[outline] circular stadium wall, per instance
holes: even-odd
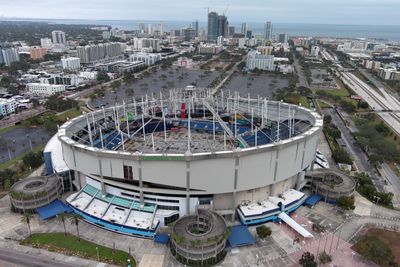
[[[134,198],[144,204],[148,202],[156,204],[165,208],[169,206],[177,210],[181,216],[193,213],[198,206],[204,205],[225,214],[233,214],[237,206],[245,201],[255,201],[279,194],[292,188],[299,188],[304,180],[304,171],[313,163],[322,125],[322,118],[315,112],[302,107],[281,102],[271,101],[263,98],[253,99],[227,94],[212,95],[208,89],[201,91],[170,91],[168,96],[162,95],[158,98],[148,97],[131,101],[83,115],[67,122],[59,128],[58,137],[62,144],[62,151],[65,162],[85,182],[105,193]]]

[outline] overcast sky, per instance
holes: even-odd
[[[270,20],[276,23],[287,22],[331,24],[387,25],[400,25],[400,0],[229,0],[139,0],[15,0],[0,0],[0,16],[11,17],[38,18],[95,19],[150,20],[165,21],[169,20],[180,21],[191,21],[195,19],[206,21],[206,6],[221,14],[229,3],[229,8],[227,14],[230,21],[238,22],[242,21],[253,22],[261,22]]]

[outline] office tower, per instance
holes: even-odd
[[[228,21],[226,16],[225,15],[221,15],[219,16],[218,17],[218,36],[228,37]]]
[[[152,33],[153,35],[153,32],[152,25],[150,24],[148,24],[147,31],[147,33],[151,35]]]
[[[52,31],[52,40],[53,44],[66,44],[66,39],[65,32],[61,31]]]
[[[242,23],[241,32],[243,35],[246,35],[248,28],[248,27],[247,23]]]
[[[161,23],[158,24],[158,30],[160,36],[161,34],[161,37],[164,33],[164,25]]]
[[[19,54],[17,48],[7,48],[5,49],[0,49],[0,51],[2,54],[2,60],[5,65],[5,66],[9,66],[14,62],[19,62],[20,60]]]
[[[224,41],[224,37],[223,36],[219,36],[217,39],[217,45],[221,46],[222,44],[223,46]]]
[[[184,41],[190,41],[194,38],[196,37],[195,29],[191,28],[184,28],[182,29],[181,30],[181,36],[185,37],[184,38]]]
[[[233,26],[229,26],[228,29],[228,34],[231,38],[235,33],[235,27]]]
[[[245,36],[245,37],[249,39],[252,38],[252,30],[247,30]]]
[[[195,30],[195,37],[198,37],[199,35],[199,25],[198,20],[197,20],[193,22],[191,26],[191,28]]]
[[[145,27],[143,23],[139,23],[138,26],[138,32],[140,33],[144,33],[145,31]]]
[[[273,40],[272,39],[272,37],[273,27],[272,22],[268,21],[268,23],[267,21],[264,27],[264,38],[269,41]]]
[[[286,33],[282,33],[284,34],[279,34],[278,38],[278,42],[283,43],[287,43],[288,41],[288,34]]]
[[[211,12],[209,13],[208,14],[208,24],[207,39],[210,40],[216,40],[218,36],[219,23],[218,22],[218,14],[215,12]]]

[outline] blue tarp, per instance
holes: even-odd
[[[154,237],[154,242],[162,244],[168,244],[169,240],[170,239],[168,234],[159,234]]]
[[[317,195],[312,195],[310,196],[305,200],[304,204],[308,206],[312,207],[316,204],[321,200],[321,196]]]
[[[228,236],[228,241],[231,247],[236,247],[255,244],[255,241],[253,237],[246,226],[242,225],[232,226],[232,231],[229,237]]]
[[[52,202],[51,203],[37,209],[37,211],[39,215],[42,220],[46,220],[50,218],[54,217],[59,214],[64,213],[71,213],[73,210],[68,206],[61,201],[57,199]]]

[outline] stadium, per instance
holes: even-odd
[[[58,130],[59,149],[52,150],[53,154],[61,154],[65,165],[71,170],[74,186],[79,190],[65,199],[71,208],[88,222],[109,230],[125,234],[153,238],[159,227],[172,223],[184,216],[196,213],[200,209],[209,209],[228,220],[238,220],[245,225],[257,224],[283,217],[284,213],[293,211],[303,203],[306,197],[300,190],[305,184],[304,174],[313,164],[323,120],[318,114],[303,107],[263,98],[253,99],[225,92],[214,95],[211,90],[189,87],[156,96],[147,96],[82,115],[65,123]],[[60,160],[59,155],[52,155],[51,159]]]

